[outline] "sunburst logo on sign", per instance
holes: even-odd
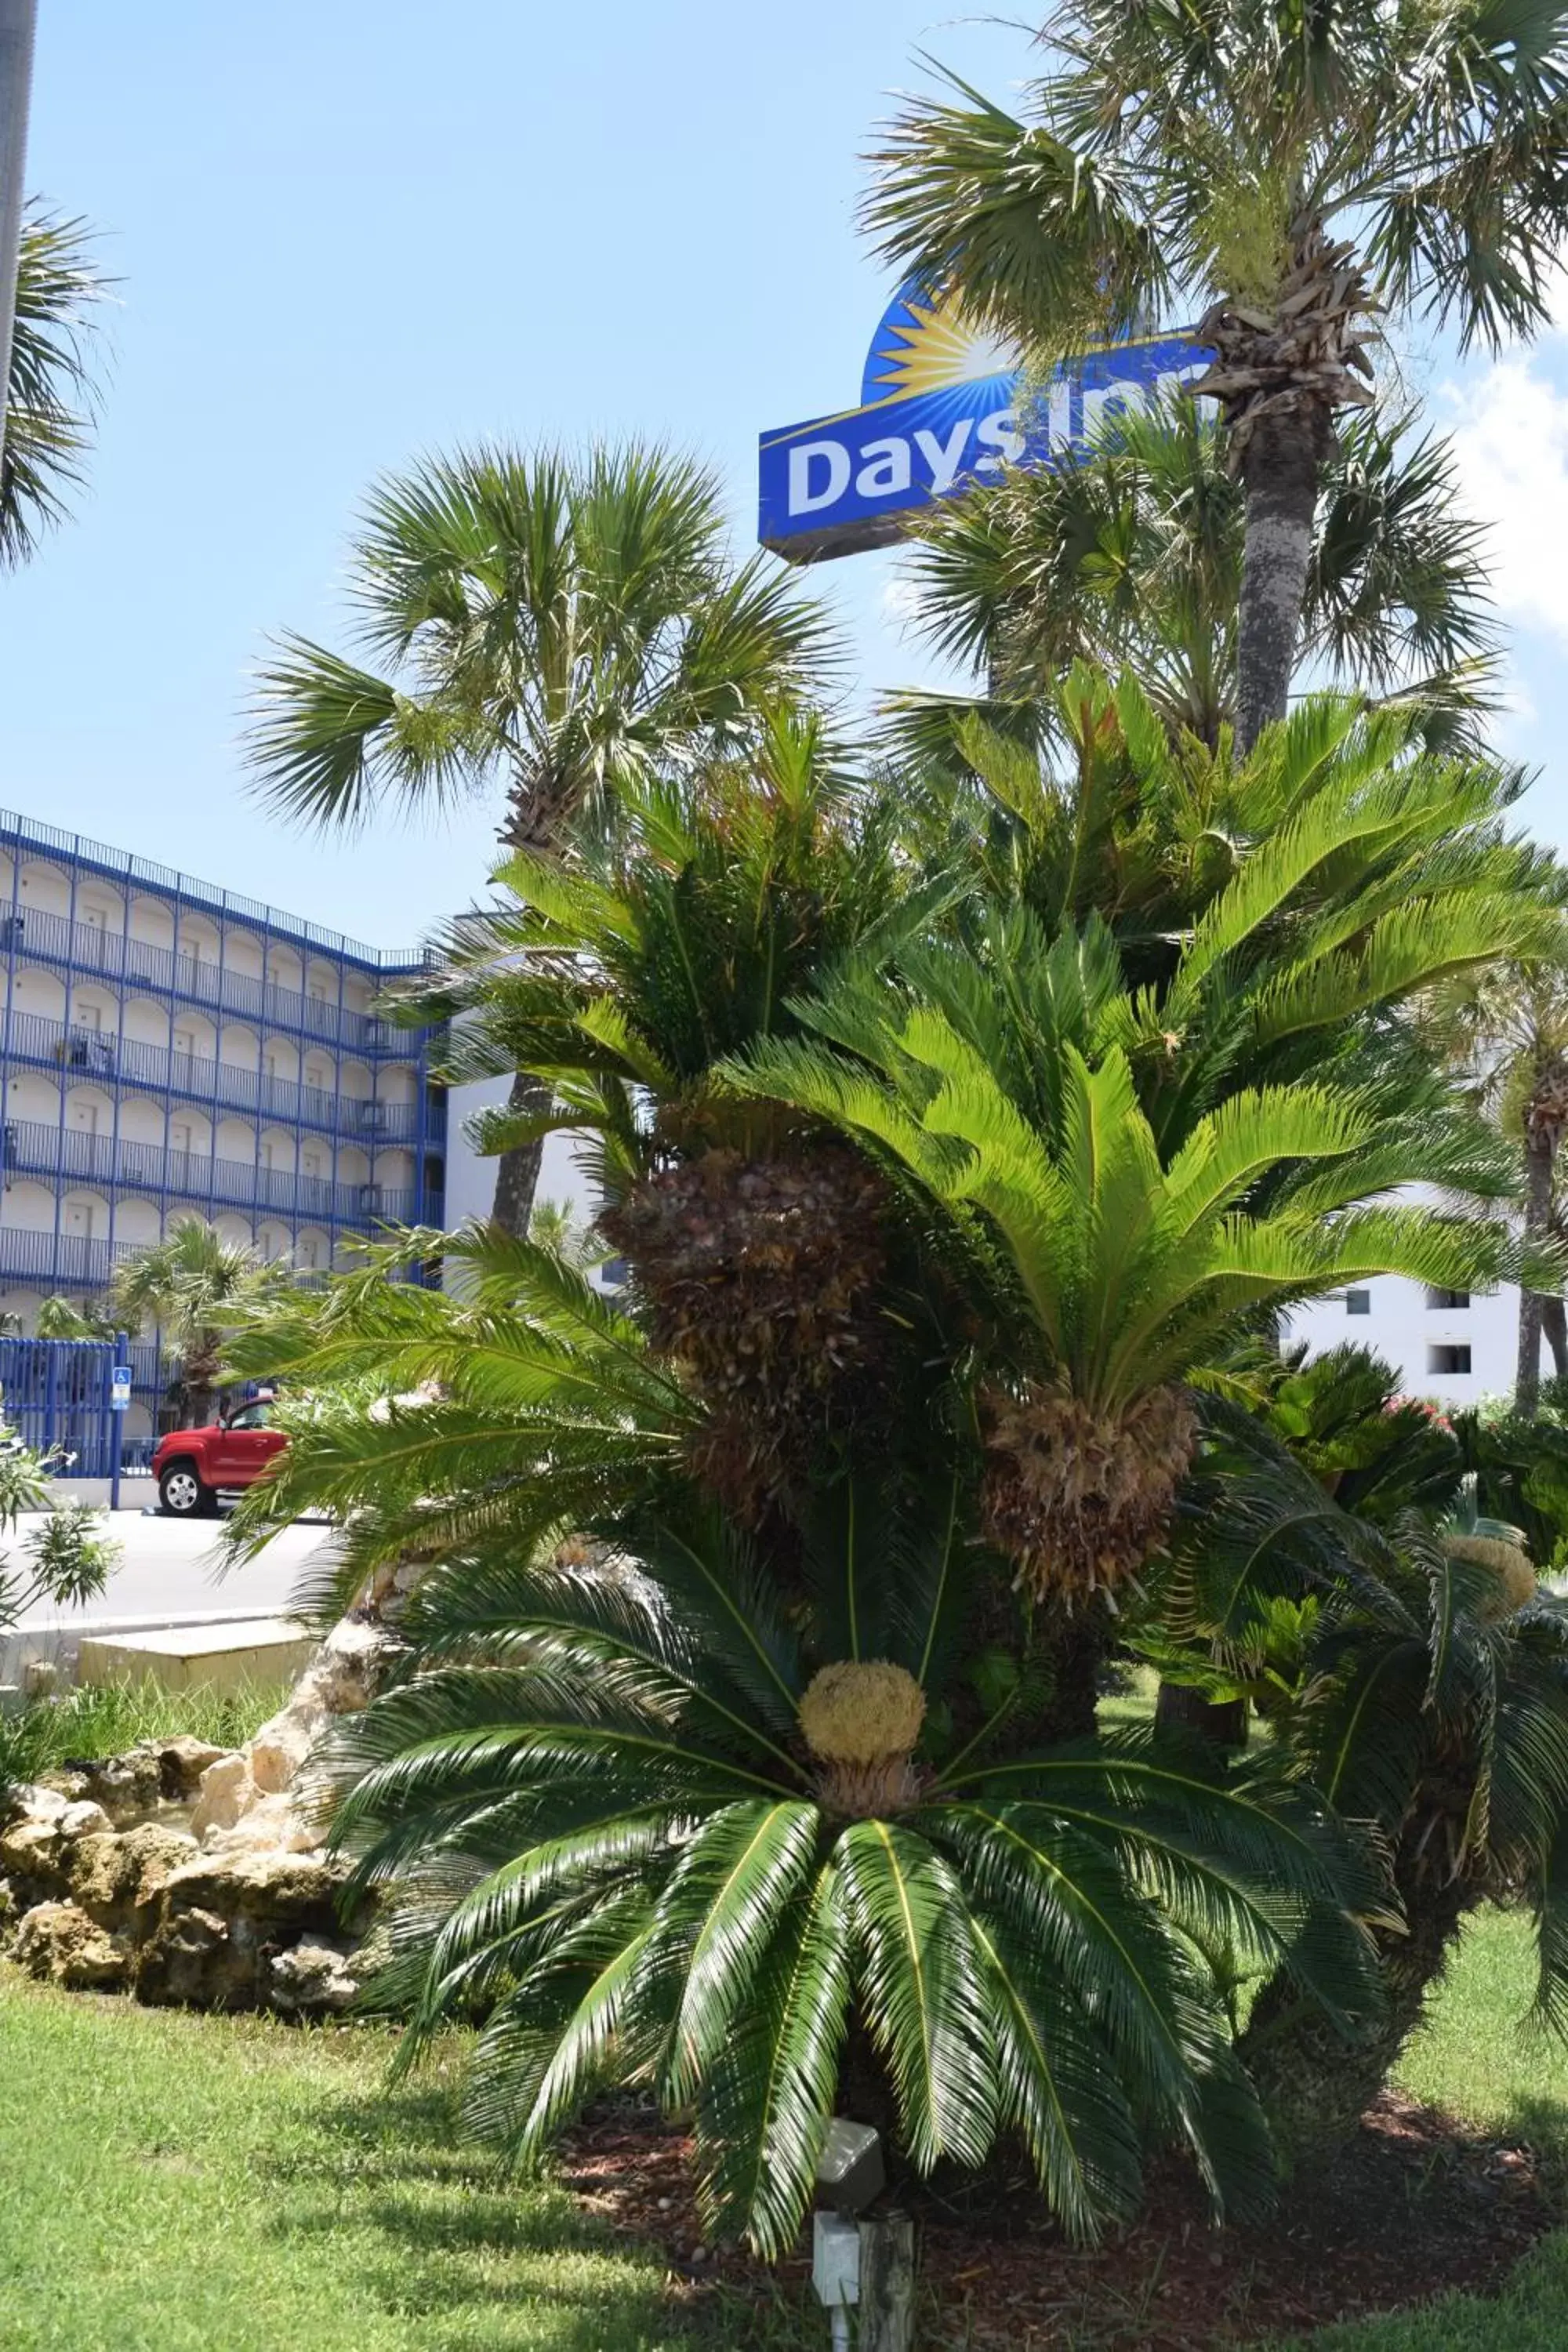
[[[894,299],[880,322],[867,359],[861,397],[865,405],[937,392],[964,384],[1014,375],[1021,365],[1017,347],[967,317],[952,295],[927,299],[920,289],[906,288]]]
[[[921,508],[999,478],[1006,466],[1052,466],[1064,449],[1090,446],[1105,417],[1165,396],[1204,370],[1208,355],[1182,330],[1086,348],[1059,365],[1044,386],[1027,383],[1017,347],[964,313],[956,299],[910,280],[889,303],[866,356],[858,404],[764,433],[759,438],[759,539],[793,561],[810,561],[889,543],[907,533]]]

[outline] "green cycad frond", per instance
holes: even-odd
[[[411,1671],[342,1730],[331,1767],[341,1793],[334,1831],[363,1884],[393,1887],[389,1983],[413,2003],[412,2049],[448,2016],[488,2007],[464,2109],[472,2126],[526,2161],[597,2084],[636,2082],[695,2110],[699,2176],[709,2220],[773,2252],[791,2242],[807,2203],[854,2004],[883,2054],[914,2161],[981,2160],[1002,2125],[1018,2122],[1065,2225],[1087,2236],[1135,2202],[1142,2134],[1175,2128],[1187,2141],[1218,2205],[1242,2208],[1268,2179],[1267,2140],[1231,2058],[1222,2013],[1194,1940],[1217,1924],[1258,1958],[1296,1967],[1314,1997],[1355,2014],[1360,1947],[1346,1911],[1374,1900],[1363,1865],[1302,1791],[1255,1773],[1231,1783],[1215,1759],[1170,1759],[1147,1744],[1011,1761],[1001,1777],[945,1785],[941,1748],[896,1764],[897,1807],[844,1811],[842,1781],[807,1745],[795,1710],[869,1592],[847,1548],[839,1565],[849,1591],[812,1607],[786,1641],[721,1529],[684,1533],[623,1523],[604,1532],[627,1557],[579,1571],[493,1558],[436,1570],[407,1612]],[[908,1658],[939,1672],[952,1528],[931,1544],[927,1500],[910,1528],[868,1495],[839,1518],[927,1565],[921,1596],[881,1619]]]
[[[297,1293],[282,1311],[253,1318],[227,1349],[238,1370],[263,1370],[289,1384],[277,1417],[291,1437],[270,1479],[251,1488],[230,1518],[226,1539],[231,1559],[251,1554],[277,1527],[308,1509],[328,1509],[343,1521],[341,1541],[314,1605],[349,1606],[365,1578],[410,1549],[428,1557],[452,1546],[466,1554],[520,1544],[525,1557],[545,1535],[626,1503],[675,1461],[701,1410],[651,1353],[637,1326],[555,1253],[477,1225],[453,1237],[412,1234],[369,1252],[366,1267],[318,1295]],[[440,1246],[458,1271],[458,1287],[442,1292],[386,1278]]]

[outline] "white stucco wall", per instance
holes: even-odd
[[[1517,1349],[1518,1290],[1508,1285],[1489,1295],[1473,1293],[1468,1308],[1428,1306],[1426,1287],[1401,1277],[1379,1276],[1356,1286],[1368,1295],[1369,1312],[1350,1314],[1345,1293],[1295,1311],[1290,1319],[1290,1337],[1307,1341],[1315,1355],[1348,1342],[1370,1348],[1399,1369],[1403,1391],[1456,1405],[1474,1404],[1484,1395],[1505,1395],[1513,1389]],[[1468,1375],[1433,1370],[1433,1349],[1468,1345],[1471,1352]],[[1542,1349],[1542,1375],[1552,1372],[1550,1354]]]
[[[449,1093],[445,1211],[448,1229],[471,1217],[488,1217],[493,1200],[497,1161],[476,1154],[465,1133],[466,1121],[479,1110],[503,1105],[510,1090],[510,1080],[495,1078],[453,1087]],[[580,1218],[592,1213],[591,1188],[574,1159],[574,1147],[570,1137],[555,1133],[545,1139],[539,1197],[571,1206]]]

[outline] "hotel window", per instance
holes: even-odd
[[[1352,1288],[1346,1290],[1345,1302],[1347,1316],[1366,1316],[1371,1314],[1371,1295],[1369,1290],[1363,1288]]]
[[[1471,1349],[1468,1344],[1428,1345],[1426,1368],[1429,1375],[1466,1376],[1471,1373]]]
[[[1471,1296],[1468,1290],[1448,1288],[1428,1285],[1426,1294],[1426,1304],[1429,1310],[1456,1310],[1468,1309],[1471,1303]]]

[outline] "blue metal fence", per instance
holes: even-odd
[[[112,1472],[115,1417],[110,1409],[110,1374],[116,1350],[111,1341],[68,1341],[0,1338],[0,1415],[30,1448],[44,1451],[58,1447],[65,1457],[56,1467],[86,1477],[108,1477]]]

